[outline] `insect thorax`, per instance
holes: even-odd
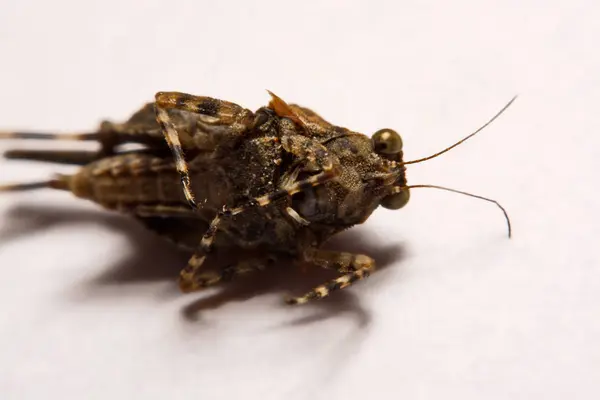
[[[261,118],[261,122],[244,135],[244,139],[233,144],[228,142],[218,146],[211,152],[199,153],[191,163],[193,189],[200,204],[216,212],[223,206],[236,207],[252,199],[275,191],[290,184],[290,179],[298,181],[317,173],[307,160],[302,160],[286,151],[281,142],[283,135],[295,135],[308,136],[322,144],[338,165],[338,175],[333,180],[278,200],[263,208],[246,211],[223,223],[222,230],[237,238],[241,244],[250,247],[259,244],[275,246],[282,250],[288,247],[296,247],[300,237],[321,242],[338,232],[365,221],[378,206],[384,192],[381,176],[389,172],[386,161],[374,152],[370,138],[338,127],[320,134],[309,136],[306,131],[285,118],[281,118],[266,110]],[[289,215],[287,208],[292,208],[305,223],[300,223]]]

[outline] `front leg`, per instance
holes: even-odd
[[[240,135],[252,126],[254,116],[252,112],[233,103],[228,102],[208,97],[196,96],[175,92],[158,92],[155,98],[155,105],[156,117],[175,160],[177,170],[180,175],[185,196],[188,202],[194,209],[198,208],[191,190],[191,185],[187,163],[184,156],[180,136],[169,116],[167,109],[177,109],[200,115],[202,122],[208,125],[215,125],[225,127],[235,135]],[[188,137],[183,139],[191,142],[192,138]]]
[[[333,291],[345,288],[357,281],[366,278],[372,273],[375,268],[375,261],[370,257],[364,255],[313,249],[304,254],[304,261],[329,269],[335,269],[345,274],[324,284],[316,287],[303,296],[287,298],[286,302],[291,305],[302,304],[314,299],[320,299],[326,297]]]

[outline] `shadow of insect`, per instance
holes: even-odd
[[[33,233],[64,226],[91,224],[99,225],[126,238],[129,243],[129,249],[122,257],[89,282],[90,289],[108,287],[130,288],[132,284],[166,281],[173,281],[173,290],[168,292],[169,298],[179,291],[175,280],[182,262],[189,258],[189,253],[179,249],[125,216],[98,211],[24,203],[11,208],[5,213],[0,231],[0,246],[8,242],[25,238]],[[216,309],[232,302],[237,302],[274,293],[283,294],[298,293],[336,276],[336,272],[313,267],[302,268],[283,258],[266,270],[222,284],[215,288],[190,296],[194,299],[181,309],[183,320],[190,322],[197,321],[203,312]],[[317,310],[291,322],[291,325],[309,324],[343,314],[350,314],[355,317],[358,325],[364,327],[370,323],[371,315],[362,305],[351,289],[327,298],[312,302],[308,306]],[[351,248],[357,251],[376,255],[379,271],[403,259],[404,250],[401,244],[388,245],[374,242],[368,235],[362,235],[359,228],[334,237],[325,247],[329,249]],[[216,268],[221,264],[228,261],[228,257],[215,257],[207,267]],[[242,258],[248,254],[242,253],[237,256]]]

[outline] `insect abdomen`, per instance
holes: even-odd
[[[69,190],[78,197],[88,199],[101,204],[109,208],[125,208],[141,204],[186,204],[185,199],[180,189],[179,177],[173,165],[161,158],[144,154],[135,153],[131,154],[120,155],[99,160],[84,167],[76,174],[69,178]]]

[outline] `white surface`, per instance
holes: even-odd
[[[310,106],[335,123],[369,134],[384,126],[402,131],[407,159],[431,154],[468,133],[496,112],[514,93],[521,95],[513,107],[479,137],[436,160],[408,168],[409,182],[442,184],[496,198],[508,208],[514,224],[514,240],[507,241],[501,213],[490,204],[439,191],[414,189],[410,205],[398,212],[379,210],[367,223],[337,240],[337,247],[367,252],[388,268],[328,301],[293,309],[281,304],[281,295],[290,289],[299,294],[315,282],[296,273],[259,276],[233,286],[236,292],[194,314],[192,305],[219,292],[179,296],[173,280],[185,259],[136,224],[60,193],[3,194],[0,198],[0,343],[0,396],[4,399],[235,399],[597,399],[600,394],[600,292],[598,206],[600,63],[598,49],[600,12],[597,1],[527,1],[315,2],[210,2],[100,1],[3,1],[0,13],[0,127],[46,130],[88,130],[104,117],[120,121],[160,90],[176,90],[219,97],[255,109],[267,102],[267,87],[288,100]],[[43,179],[59,169],[43,164],[1,161],[0,182]],[[2,149],[23,146],[16,143],[1,143]]]

